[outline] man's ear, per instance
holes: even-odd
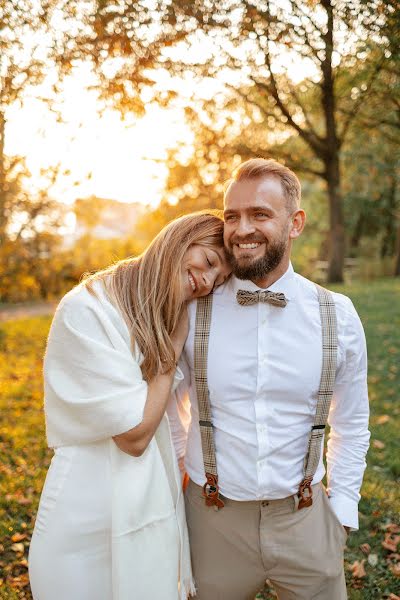
[[[291,222],[292,220],[289,236],[290,239],[294,239],[300,236],[304,228],[306,220],[306,214],[303,209],[299,209],[291,216]]]

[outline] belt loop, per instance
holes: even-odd
[[[292,496],[294,503],[293,508],[293,512],[296,512],[298,509],[300,499],[297,493],[296,493]]]

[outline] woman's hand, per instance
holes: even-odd
[[[126,432],[113,436],[116,445],[124,452],[135,457],[139,457],[143,454],[151,440],[163,416],[171,390],[175,369],[173,369],[167,373],[160,373],[153,378],[148,384],[148,391],[146,404],[144,410],[142,422],[130,430]],[[175,329],[171,335],[171,339],[175,354],[176,361],[179,359],[188,334],[189,322],[186,305],[182,311]]]
[[[178,323],[174,331],[172,332],[171,337],[172,344],[175,352],[175,357],[176,361],[178,361],[182,352],[188,334],[189,324],[189,320],[188,313],[186,305],[182,309],[179,319]]]

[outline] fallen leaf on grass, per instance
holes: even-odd
[[[385,414],[386,415],[382,415],[376,418],[376,424],[383,424],[387,423],[390,419],[390,416]]]
[[[381,528],[392,533],[400,533],[400,526],[394,523],[389,523],[385,525]]]
[[[385,448],[385,444],[381,441],[377,439],[373,439],[375,440],[372,440],[372,446],[377,449],[383,449]]]
[[[14,542],[19,542],[27,538],[27,534],[17,533],[16,533],[11,537],[11,541]]]
[[[359,546],[359,547],[362,552],[366,555],[368,555],[370,553],[371,549],[370,545],[368,543],[364,543]]]
[[[366,572],[364,567],[365,559],[363,559],[360,561],[356,560],[350,567],[351,571],[352,571],[353,577],[360,579],[366,576]]]
[[[400,554],[398,553],[390,553],[387,558],[394,561],[400,561]]]
[[[389,567],[394,576],[399,577],[400,577],[400,563],[398,563]]]
[[[382,547],[392,552],[396,552],[397,548],[398,543],[399,545],[400,539],[400,535],[395,535],[391,533],[387,533],[383,542],[382,543]]]
[[[24,552],[24,544],[22,543],[15,543],[11,545],[11,550],[17,553],[20,552]]]
[[[24,497],[26,496],[22,496],[17,499],[17,503],[24,506],[32,503],[32,498]]]
[[[14,501],[21,505],[28,505],[32,503],[32,498],[27,497],[20,493],[15,493],[17,494],[7,494],[5,497],[8,503]]]
[[[28,568],[28,562],[26,558],[22,558],[21,560],[13,563],[13,571],[15,575],[19,575],[20,573],[21,568],[24,569]]]
[[[376,554],[369,554],[368,559],[367,559],[369,564],[373,567],[375,567],[378,563],[378,555]]]
[[[11,579],[10,582],[11,587],[16,588],[21,588],[25,587],[29,585],[29,578],[28,573],[25,573]]]

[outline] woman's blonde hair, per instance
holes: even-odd
[[[136,343],[144,357],[141,367],[144,379],[150,381],[159,371],[168,371],[174,367],[175,355],[170,336],[177,325],[185,300],[181,271],[185,253],[193,244],[223,248],[223,221],[220,211],[208,211],[189,214],[176,219],[164,227],[140,256],[122,260],[106,269],[88,276],[82,282],[94,294],[92,284],[96,281],[101,280],[110,299],[120,310],[127,324],[131,334],[132,344]]]

